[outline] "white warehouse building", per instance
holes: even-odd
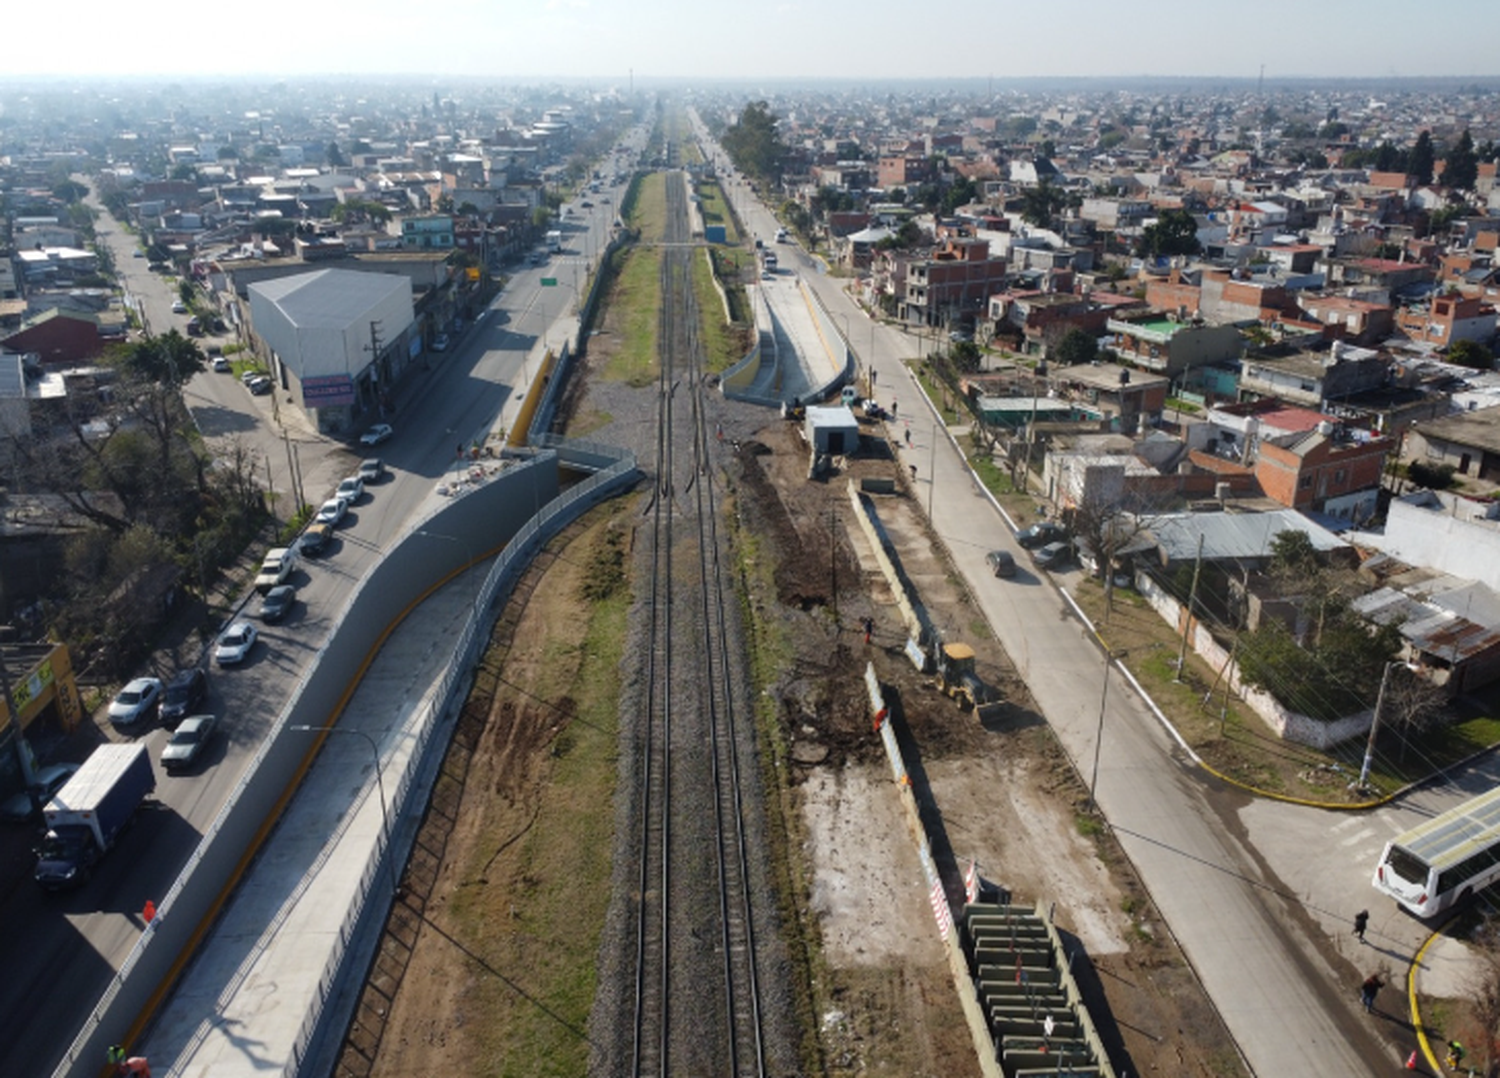
[[[251,326],[268,356],[276,391],[304,409],[319,431],[336,435],[373,420],[387,410],[389,388],[411,360],[411,343],[419,328],[414,323],[411,284],[408,276],[337,269],[323,269],[248,285]]]

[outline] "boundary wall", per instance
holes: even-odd
[[[325,725],[338,712],[353,672],[361,671],[391,625],[442,581],[504,547],[488,574],[451,659],[420,722],[419,743],[392,789],[393,835],[433,731],[474,662],[493,608],[507,599],[536,550],[572,520],[635,483],[639,473],[633,456],[601,445],[568,443],[506,468],[496,478],[412,521],[350,595],[332,632],[291,691],[280,715],[136,944],[54,1071],[56,1078],[97,1076],[108,1044],[128,1043],[159,1003],[269,835],[317,751],[319,742],[286,730],[290,725]],[[297,1074],[298,1058],[313,1035],[359,923],[390,899],[370,883],[380,875],[390,840],[387,835],[370,853],[359,900],[319,983],[319,997],[304,1023],[294,1058],[281,1073]],[[606,468],[559,496],[559,460],[605,462]],[[432,542],[415,532],[432,527],[459,542]]]
[[[809,394],[809,400],[825,400],[843,386],[854,381],[855,369],[855,355],[844,334],[840,333],[821,296],[808,287],[799,275],[798,284],[814,317],[814,322],[825,342],[835,341],[842,346],[842,363],[837,373],[820,385],[812,389]]]

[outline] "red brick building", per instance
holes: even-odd
[[[1345,504],[1361,499],[1354,496],[1378,490],[1386,458],[1394,444],[1390,439],[1374,439],[1364,442],[1339,437],[1325,428],[1305,434],[1284,447],[1263,441],[1259,444],[1254,474],[1267,496],[1293,509],[1324,511],[1338,515]]]
[[[52,309],[39,315],[25,323],[21,329],[0,340],[0,345],[11,351],[22,353],[32,352],[38,354],[45,365],[68,366],[99,356],[108,342],[101,336],[98,322],[81,314]]]

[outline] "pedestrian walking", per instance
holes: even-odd
[[[905,442],[907,447],[910,448],[912,444],[912,434],[908,425],[905,430]]]
[[[861,626],[863,631],[864,641],[866,645],[870,644],[873,631],[873,619],[867,615],[861,622]]]
[[[1363,909],[1355,915],[1353,925],[1353,932],[1363,944],[1365,941],[1365,934],[1369,917],[1369,912]]]
[[[872,391],[876,384],[878,377],[878,372],[872,367],[870,370],[870,376],[869,380]]]
[[[1375,1001],[1379,990],[1384,986],[1385,982],[1380,973],[1373,973],[1362,983],[1360,993],[1361,1001],[1367,1013],[1373,1012]]]
[[[917,478],[917,466],[913,464],[909,466],[913,482],[915,482]]]
[[[893,420],[896,418],[898,409],[898,400],[894,397],[891,410],[891,415]]]

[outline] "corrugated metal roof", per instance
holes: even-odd
[[[1270,555],[1274,538],[1280,532],[1294,530],[1306,533],[1317,552],[1341,549],[1348,545],[1339,537],[1315,524],[1294,510],[1284,509],[1260,513],[1219,513],[1173,514],[1151,517],[1147,526],[1170,561],[1191,561],[1196,557],[1198,536],[1203,535],[1203,557],[1207,560],[1264,558]]]
[[[296,327],[341,329],[364,318],[371,309],[394,290],[411,288],[409,278],[400,275],[347,270],[325,269],[253,284],[249,287],[274,302],[288,320]]]

